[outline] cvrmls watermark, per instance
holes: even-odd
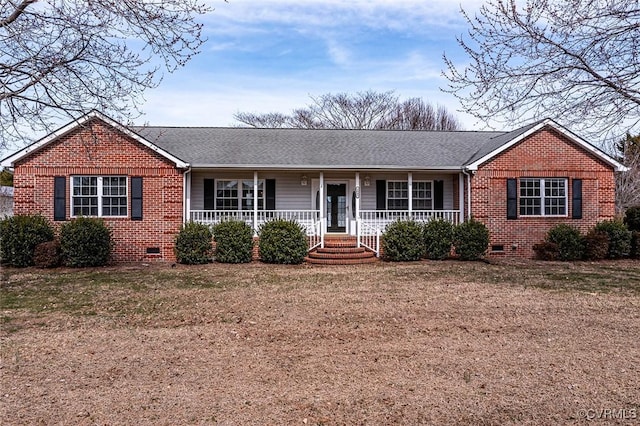
[[[640,419],[637,408],[626,409],[624,408],[599,408],[597,409],[583,409],[578,411],[578,417],[587,420],[629,420]]]

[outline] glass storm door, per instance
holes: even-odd
[[[327,198],[326,202],[327,224],[327,232],[346,232],[346,207],[347,203],[346,190],[346,184],[327,184]]]

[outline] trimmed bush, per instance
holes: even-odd
[[[536,254],[536,258],[540,260],[551,261],[557,260],[559,257],[559,249],[558,244],[546,241],[533,245],[533,249]]]
[[[259,247],[260,257],[263,262],[281,264],[299,264],[303,262],[308,252],[308,242],[304,228],[294,220],[275,219],[262,224],[259,231]]]
[[[34,265],[39,268],[52,268],[60,266],[62,263],[62,258],[60,242],[57,239],[39,244],[34,251]]]
[[[252,261],[253,249],[253,229],[245,222],[237,220],[228,220],[216,224],[212,229],[215,243],[216,241],[215,260],[222,263],[246,263]]]
[[[607,233],[593,229],[584,236],[584,255],[587,260],[601,260],[607,257],[609,249],[609,238]]]
[[[423,256],[425,251],[424,244],[423,228],[421,224],[413,220],[397,220],[388,225],[382,237],[382,247],[385,259],[393,261],[413,261],[420,260]]]
[[[182,226],[180,231],[176,237],[175,242],[175,251],[177,262],[184,264],[203,264],[210,263],[213,257],[212,234],[211,229],[207,225],[195,222],[188,222]]]
[[[558,260],[567,261],[579,260],[583,258],[584,252],[584,242],[579,230],[576,228],[566,224],[558,224],[549,230],[546,236],[546,242],[555,243],[558,247]]]
[[[636,207],[631,207],[626,210],[625,215],[624,222],[627,227],[629,231],[636,231],[640,232],[640,206],[634,206]]]
[[[34,250],[40,244],[54,239],[54,231],[47,219],[40,215],[16,215],[4,219],[0,221],[0,263],[10,266],[19,267],[25,267],[34,265]]]
[[[60,243],[63,260],[65,265],[72,267],[86,267],[103,266],[109,261],[113,245],[111,237],[111,231],[102,220],[97,218],[80,217],[62,225],[60,231]]]
[[[453,230],[454,226],[451,222],[440,219],[436,220],[432,220],[425,224],[423,231],[424,242],[426,247],[426,254],[429,259],[438,260],[446,259],[450,255],[453,239]]]
[[[461,260],[477,260],[481,259],[487,250],[489,245],[489,232],[486,226],[482,223],[472,218],[471,220],[462,223],[453,228],[453,243],[456,254],[458,254]]]
[[[631,245],[632,233],[627,228],[621,220],[608,220],[597,223],[594,229],[597,231],[603,232],[607,234],[609,238],[609,248],[607,258],[614,259],[629,256],[631,249]]]
[[[632,231],[631,249],[630,253],[630,257],[636,259],[640,259],[640,231]]]

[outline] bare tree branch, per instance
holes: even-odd
[[[138,105],[145,90],[157,86],[162,78],[162,70],[173,72],[192,58],[205,41],[201,34],[202,26],[195,18],[211,9],[199,0],[158,0],[150,1],[128,0],[89,0],[85,1],[53,0],[0,1],[0,148],[17,143],[21,144],[29,140],[32,134],[50,130],[61,121],[67,121],[93,109],[98,109],[123,121],[139,114]]]
[[[442,106],[435,108],[418,98],[414,98],[401,102],[392,91],[384,92],[367,91],[354,94],[343,93],[333,94],[325,94],[318,97],[311,97],[312,103],[306,107],[294,110],[291,115],[276,113],[257,114],[253,113],[236,113],[233,118],[245,125],[255,127],[299,128],[366,129],[427,130],[456,130],[461,128],[460,124],[457,119]]]
[[[469,25],[467,37],[457,39],[470,62],[460,66],[451,55],[445,55],[446,70],[443,74],[449,79],[449,86],[445,90],[457,96],[461,101],[465,111],[486,122],[505,122],[516,125],[545,116],[550,116],[600,141],[607,137],[616,138],[630,130],[635,133],[640,127],[640,5],[637,0],[530,0],[523,4],[516,0],[489,0],[474,18],[462,11]]]

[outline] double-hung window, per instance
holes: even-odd
[[[408,181],[387,181],[387,208],[390,210],[408,210],[409,198]],[[433,200],[432,181],[412,181],[412,209],[417,210],[431,210],[433,207]]]
[[[524,178],[520,180],[520,195],[519,199],[521,216],[567,216],[567,179],[561,178],[549,178],[545,179],[539,178]]]
[[[127,179],[125,176],[73,176],[71,180],[71,206],[72,216],[118,217],[126,217],[128,214]]]
[[[414,181],[412,185],[413,186],[412,195],[412,208],[415,210],[431,210],[433,207],[433,202],[432,181]]]
[[[216,180],[216,210],[239,210],[239,206],[243,210],[253,210],[254,206],[254,180]],[[258,209],[263,211],[265,197],[264,184],[265,180],[259,180],[257,189],[258,201]]]

